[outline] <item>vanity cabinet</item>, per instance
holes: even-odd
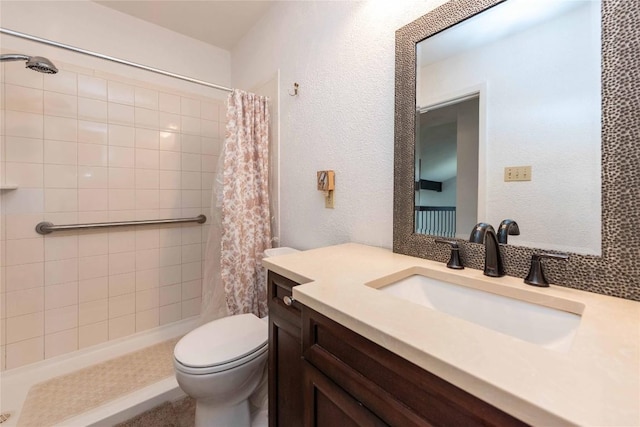
[[[268,374],[269,382],[269,427],[291,427],[303,425],[302,374],[301,314],[300,305],[296,303],[288,305],[284,302],[284,297],[291,297],[292,289],[297,283],[269,270],[268,275],[269,338]]]
[[[285,304],[285,297],[290,297],[294,286],[298,283],[270,271],[268,275],[269,321],[269,427],[287,427],[308,426],[320,427],[373,426],[525,426],[522,422],[343,326],[297,302]]]
[[[302,316],[304,371],[304,426],[376,426],[380,425],[405,426],[525,426],[522,422],[365,338],[303,305]]]

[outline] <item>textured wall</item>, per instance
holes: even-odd
[[[277,68],[281,71],[280,116],[281,165],[281,244],[303,249],[350,241],[391,248],[392,240],[395,31],[443,1],[424,1],[316,2],[283,2],[275,6],[252,31],[232,52],[232,82],[235,87],[250,87],[271,77]],[[325,209],[322,194],[315,189],[316,170],[331,169],[336,171],[335,209]],[[300,83],[299,97],[287,96],[294,82]]]

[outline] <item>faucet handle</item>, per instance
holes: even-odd
[[[447,267],[453,269],[465,269],[460,258],[459,251],[459,245],[457,241],[454,240],[436,239],[435,240],[436,243],[449,244],[451,248],[451,253],[449,262],[447,263]]]
[[[534,286],[543,287],[549,287],[549,284],[545,277],[541,261],[544,259],[549,259],[568,260],[570,255],[563,253],[556,254],[550,253],[541,253],[539,254],[532,254],[531,263],[529,271],[524,281],[524,283]]]

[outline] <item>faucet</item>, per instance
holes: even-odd
[[[497,233],[497,239],[500,244],[507,244],[508,235],[520,235],[519,225],[514,220],[510,219],[504,219],[500,224]]]
[[[498,241],[496,233],[494,229],[490,224],[484,223],[477,223],[471,233],[469,241],[473,243],[485,244],[485,259],[484,274],[491,277],[501,277],[505,275]]]

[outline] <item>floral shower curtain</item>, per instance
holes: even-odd
[[[252,313],[261,318],[267,314],[266,285],[261,261],[264,250],[271,247],[268,169],[269,148],[268,144],[269,124],[267,98],[235,89],[228,97],[226,136],[214,188],[212,220],[206,254],[203,300],[203,320],[209,320],[231,314]]]

